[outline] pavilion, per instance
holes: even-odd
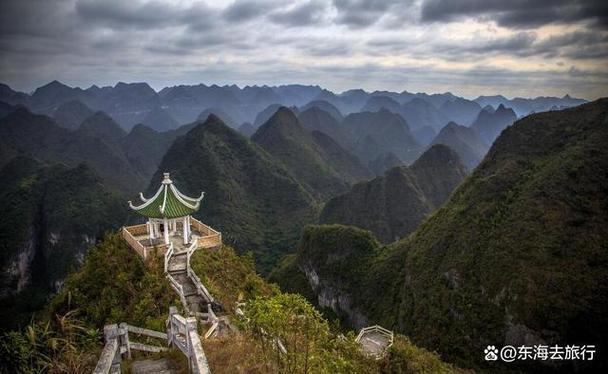
[[[198,247],[213,247],[221,244],[221,234],[192,217],[192,214],[199,210],[204,195],[203,191],[198,198],[189,197],[181,193],[170,178],[170,173],[164,173],[160,187],[150,199],[146,198],[140,192],[141,205],[135,205],[130,201],[128,202],[131,209],[140,215],[147,218],[147,222],[142,225],[123,227],[123,236],[131,246],[145,258],[151,247],[166,248],[171,244],[179,251],[196,242]]]

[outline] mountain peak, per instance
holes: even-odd
[[[434,166],[438,167],[442,167],[449,164],[455,164],[460,166],[464,170],[465,170],[460,157],[452,148],[444,144],[434,144],[419,157],[412,166],[414,169],[422,167],[430,167]]]

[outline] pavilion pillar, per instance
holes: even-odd
[[[169,223],[167,219],[168,218],[164,218],[163,224],[164,228],[164,238],[165,244],[169,244]]]
[[[185,246],[187,243],[188,245],[188,229],[187,220],[187,216],[186,216],[184,217],[183,218],[183,238]]]
[[[154,224],[149,220],[148,219],[147,226],[147,227],[149,235],[150,240],[154,240],[155,237],[154,232]]]
[[[188,233],[188,237],[192,236],[191,235],[191,216],[189,215],[185,218],[187,218],[187,225],[186,223]]]

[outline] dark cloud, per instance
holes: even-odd
[[[520,32],[508,37],[499,38],[465,48],[468,52],[485,53],[495,52],[502,53],[520,53],[529,49],[537,39],[536,34],[531,32]]]
[[[237,0],[223,11],[223,16],[226,20],[234,22],[240,22],[247,21],[264,16],[266,12],[276,6],[273,2],[267,1],[243,0]]]
[[[0,0],[0,80],[26,91],[55,78],[75,85],[113,84],[117,81],[148,81],[157,87],[163,84],[208,82],[213,83],[283,83],[287,80],[345,88],[403,89],[411,85],[436,92],[444,86],[482,87],[487,93],[493,84],[497,92],[514,87],[539,93],[544,89],[558,91],[560,84],[592,97],[605,87],[608,55],[608,31],[606,27],[608,1],[522,0],[459,0],[299,0],[292,2],[273,0],[238,0],[226,2],[151,0]],[[503,58],[511,64],[520,62],[530,71],[492,70]],[[481,24],[459,30],[459,24],[444,24],[469,18],[479,20]],[[533,27],[552,23],[559,26],[540,32]],[[487,67],[464,68],[477,62]],[[495,24],[512,28],[506,32],[497,28]]]
[[[327,9],[328,7],[326,2],[318,0],[311,0],[295,5],[285,9],[279,9],[271,14],[270,19],[274,22],[286,26],[297,27],[315,25],[322,23],[326,19]]]
[[[355,28],[366,27],[375,24],[384,16],[395,16],[404,11],[408,11],[413,1],[402,0],[333,0],[333,4],[337,12],[337,16],[335,22],[339,24],[343,24]],[[396,7],[400,7],[399,11],[397,11]]]
[[[522,0],[462,0],[458,1],[444,0],[423,0],[421,8],[421,21],[426,22],[451,21],[466,17],[473,17],[495,21],[500,26],[515,28],[533,28],[553,23],[571,23],[584,21],[597,28],[606,28],[608,24],[608,2],[604,0],[538,0],[534,1]]]
[[[78,0],[75,5],[76,12],[86,23],[96,23],[113,28],[126,28],[153,29],[174,26],[188,26],[200,28],[208,28],[216,16],[213,10],[202,3],[197,3],[189,7],[178,7],[165,2],[156,1],[122,0]]]

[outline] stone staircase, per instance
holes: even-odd
[[[184,296],[190,312],[193,313],[202,313],[207,311],[207,303],[198,293],[195,285],[187,273],[187,251],[183,251],[174,253],[169,260],[167,271],[182,287],[184,292]]]
[[[150,359],[135,361],[131,364],[131,372],[134,374],[177,374],[179,373],[172,361],[166,358],[159,359]]]

